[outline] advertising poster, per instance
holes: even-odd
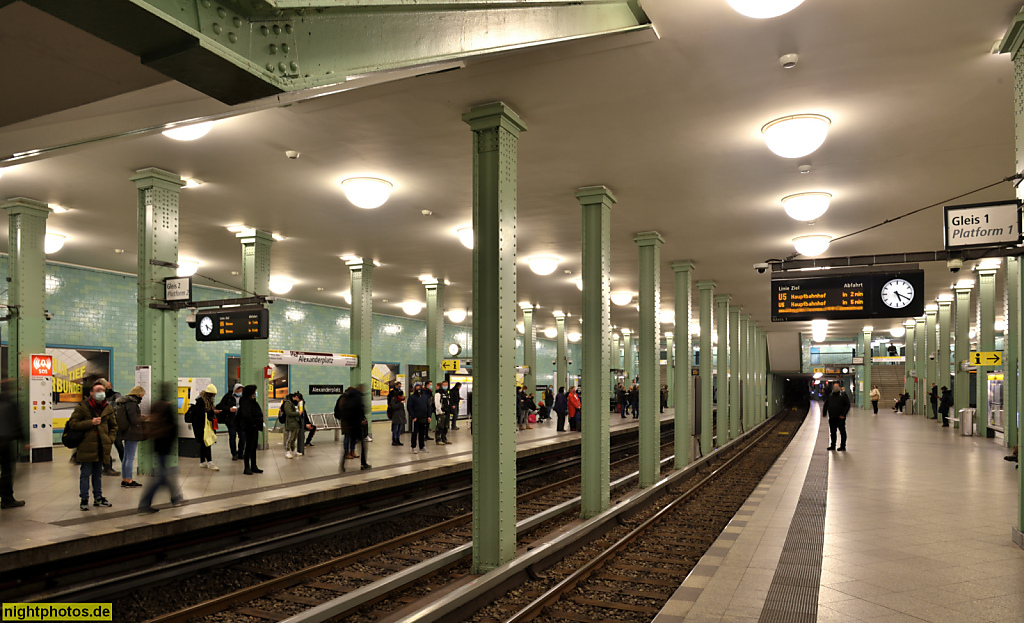
[[[371,400],[373,413],[382,415],[386,414],[387,408],[387,396],[393,382],[398,381],[399,364],[383,363],[374,363],[371,372],[372,387],[371,388]]]
[[[280,410],[281,401],[290,393],[290,368],[288,364],[270,363],[271,371],[271,378],[266,380],[266,385],[262,390],[267,397],[267,416],[272,428]],[[232,356],[227,359],[227,369],[228,387],[221,390],[221,396],[239,382],[241,358]]]

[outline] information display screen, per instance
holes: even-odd
[[[909,271],[847,274],[772,280],[772,308],[771,313],[773,322],[804,321],[818,318],[834,320],[844,319],[899,318],[921,316],[924,311],[924,273],[920,270]]]
[[[264,339],[269,339],[269,312],[266,308],[256,310],[226,310],[196,313],[196,340],[201,341],[214,341]]]

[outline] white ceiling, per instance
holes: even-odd
[[[180,256],[203,261],[202,273],[237,284],[240,246],[225,226],[243,223],[287,236],[273,247],[273,273],[298,279],[291,298],[344,306],[338,295],[350,282],[340,254],[369,256],[383,262],[374,279],[375,310],[398,315],[403,299],[424,300],[419,274],[448,277],[448,307],[471,306],[472,254],[460,245],[454,231],[471,221],[471,133],[460,116],[473,105],[502,99],[529,125],[519,143],[519,257],[555,253],[565,260],[552,276],[537,277],[522,263],[518,276],[520,299],[579,314],[581,294],[569,280],[579,275],[580,209],[573,195],[581,185],[607,184],[620,200],[612,212],[612,290],[637,290],[638,252],[632,237],[641,230],[662,233],[662,305],[673,308],[672,260],[693,259],[696,279],[711,279],[769,331],[810,330],[803,323],[771,324],[768,281],[751,264],[792,254],[791,237],[814,232],[841,235],[1014,174],[1013,66],[1009,58],[989,53],[1019,7],[1019,0],[809,0],[788,15],[769,20],[751,20],[733,12],[723,0],[649,0],[643,3],[661,38],[630,35],[568,43],[468,63],[460,70],[381,84],[226,119],[202,140],[182,144],[153,133],[56,150],[52,155],[7,169],[0,181],[0,198],[24,196],[69,206],[73,211],[51,217],[50,229],[70,236],[53,260],[135,272],[135,190],[128,178],[137,168],[158,167],[204,180],[204,187],[182,191]],[[17,2],[0,10],[0,24],[30,40],[9,62],[55,79],[34,81],[0,131],[0,156],[233,110],[175,82],[162,82],[147,71],[116,73],[127,59],[82,32],[69,42],[65,25]],[[829,256],[942,249],[941,207],[833,245]],[[765,148],[758,129],[774,117],[803,112],[825,113],[834,122],[828,139],[819,151],[797,162],[776,157]],[[356,209],[341,194],[337,181],[357,173],[384,176],[397,186],[388,204],[373,212]],[[834,194],[832,208],[813,227],[788,219],[777,200],[786,194],[822,189]],[[110,71],[124,77],[104,90],[62,81],[91,52],[108,55]],[[926,290],[932,299],[953,281],[943,263],[926,263]],[[1011,199],[1014,191],[1006,184],[957,203]],[[635,309],[614,307],[613,324],[637,327]],[[63,106],[83,105],[58,112],[43,104],[59,94],[81,90]],[[782,70],[777,57],[794,51],[801,56],[796,69]],[[854,334],[863,322],[836,323],[835,335]],[[298,161],[285,158],[285,149],[302,152]],[[799,174],[798,164],[812,164],[811,174]],[[554,322],[541,312],[540,329]],[[36,101],[38,117],[24,120]]]

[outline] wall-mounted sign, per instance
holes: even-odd
[[[264,308],[254,310],[221,310],[196,313],[196,340],[201,341],[215,341],[265,339],[269,339],[269,311]]]
[[[920,270],[895,272],[856,273],[814,277],[777,279],[772,281],[772,292],[771,313],[773,322],[800,321],[816,319],[835,319],[902,318],[920,316],[924,311],[924,272]]]
[[[30,368],[32,377],[51,377],[53,373],[53,359],[51,355],[40,355],[31,355],[30,361],[31,363]]]
[[[864,357],[853,356],[852,361],[852,365],[863,365],[864,363]]]
[[[191,302],[192,284],[192,277],[169,277],[164,279],[165,291],[165,301],[170,302]]]
[[[344,386],[340,384],[334,385],[311,385],[308,386],[308,395],[339,395],[344,393]]]
[[[447,359],[441,361],[441,370],[448,372],[458,372],[459,368],[459,361],[455,359]]]
[[[323,353],[270,349],[269,354],[269,362],[277,364],[296,364],[326,366],[355,367],[359,364],[357,356],[349,354]]]
[[[946,206],[944,210],[944,237],[946,249],[1017,244],[1021,242],[1021,204],[1017,201],[1005,201],[953,206]]]
[[[1001,365],[1002,361],[1002,352],[998,351],[971,351],[969,361],[971,364],[976,366],[981,365],[987,366],[992,365]]]

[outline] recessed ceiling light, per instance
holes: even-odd
[[[469,249],[473,249],[474,245],[474,232],[472,227],[465,227],[457,230],[457,234],[463,246]]]
[[[354,177],[342,181],[341,186],[349,201],[354,205],[363,209],[374,209],[379,207],[387,201],[394,186],[387,180],[369,177]]]
[[[536,256],[527,259],[530,269],[536,274],[544,276],[550,274],[556,270],[561,259],[553,256]]]
[[[283,241],[287,238],[286,237],[282,235],[274,233],[273,235],[272,233],[272,238],[276,241]]]
[[[56,203],[51,203],[47,205],[52,211],[54,213],[59,214],[68,212],[68,208],[62,206]]]
[[[204,182],[200,180],[193,178],[182,178],[185,183],[184,188],[196,188],[202,186]]]
[[[775,154],[785,158],[798,158],[808,155],[818,149],[826,139],[831,122],[829,118],[818,114],[800,114],[783,117],[773,120],[764,125],[761,130],[768,147]]]
[[[831,240],[831,236],[823,234],[815,234],[811,235],[801,236],[792,239],[796,252],[807,257],[815,257],[827,251],[830,245]]]
[[[240,275],[240,272],[238,271],[231,271],[231,275],[236,276]]]
[[[167,129],[162,132],[163,135],[175,140],[182,141],[191,141],[204,137],[212,128],[213,122],[204,122]]]
[[[125,250],[123,249],[115,248],[114,250],[115,254],[124,254]]]
[[[348,262],[358,262],[362,260],[359,256],[351,255],[342,255],[338,257],[343,261]]]
[[[59,234],[46,232],[44,239],[44,254],[50,254],[55,253],[61,250],[66,242],[66,236]]]
[[[324,288],[322,287],[318,287],[315,289],[319,292],[325,291],[324,290]]]
[[[426,216],[432,216],[433,214],[432,210],[426,209],[422,209],[421,211],[421,215]]]
[[[186,277],[194,275],[199,270],[200,262],[193,260],[187,260],[179,259],[177,263],[178,267],[175,274],[179,277]]]
[[[832,195],[826,192],[806,192],[786,196],[780,200],[788,216],[799,221],[812,221],[823,215],[829,208]]]
[[[269,286],[270,291],[276,294],[282,295],[290,292],[295,282],[295,280],[286,277],[272,276],[269,281]]]
[[[737,12],[748,17],[760,19],[773,18],[788,13],[800,5],[805,0],[726,0],[729,5]]]
[[[627,305],[632,302],[633,296],[633,292],[623,291],[613,292],[610,296],[612,303],[619,306],[623,306]]]
[[[239,233],[248,230],[253,229],[246,225],[232,225],[225,228],[230,232],[235,233]]]

